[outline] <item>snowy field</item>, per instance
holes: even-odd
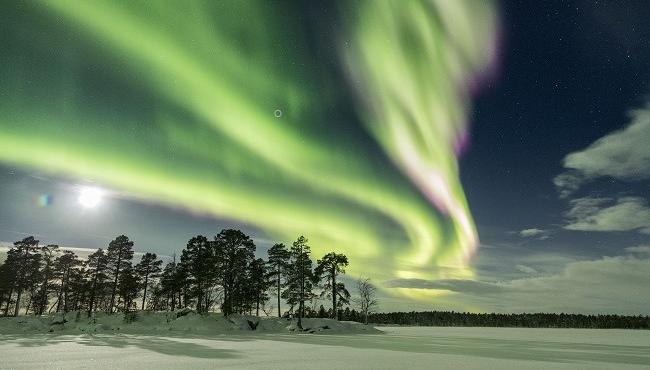
[[[650,369],[650,331],[612,330],[479,328],[443,328],[381,327],[385,334],[348,334],[344,335],[302,334],[224,334],[211,336],[184,334],[176,336],[154,336],[131,334],[83,334],[79,335],[37,334],[0,334],[0,369],[212,369],[216,368],[237,369],[463,369]]]

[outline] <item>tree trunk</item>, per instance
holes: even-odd
[[[301,308],[303,304],[302,301],[301,301],[299,305],[298,316],[298,327],[301,331],[303,329],[302,324],[302,316],[301,311],[302,313],[302,308]]]
[[[48,261],[44,269],[45,270],[44,274],[44,278],[42,286],[42,295],[40,299],[40,305],[38,309],[38,315],[42,315],[47,307],[47,300],[48,296],[47,291],[48,287],[48,283],[50,272],[50,261],[48,258]],[[50,256],[49,258],[51,258],[51,254]]]
[[[334,319],[338,320],[339,319],[338,315],[338,311],[336,302],[337,296],[336,273],[334,267],[331,272],[332,289],[333,309],[333,313]]]
[[[30,289],[30,294],[27,307],[26,308],[26,315],[27,315],[31,307],[32,309],[34,305],[35,296],[34,291],[34,287],[33,287],[31,288]],[[37,313],[36,310],[37,309],[33,309],[35,315]]]
[[[19,313],[19,310],[20,300],[22,296],[22,289],[21,289],[17,291],[17,296],[15,305],[14,310],[14,317],[17,317]]]
[[[66,269],[64,282],[62,282],[62,289],[63,305],[63,309],[64,313],[68,311],[68,285],[70,272],[70,268],[69,267]]]
[[[277,288],[277,295],[278,313],[278,317],[281,318],[281,306],[280,308],[281,302],[281,273],[279,267],[278,269]]]
[[[59,292],[57,296],[56,309],[56,313],[60,312],[61,305],[63,294],[64,285],[63,281],[61,287],[59,290]]]
[[[298,326],[301,330],[303,329],[302,324],[302,318],[304,314],[304,279],[302,276],[301,278],[300,300],[299,303],[298,322]]]
[[[7,315],[8,317],[10,302],[11,302],[11,298],[13,294],[13,288],[11,288],[9,292],[5,308],[4,313],[5,318]]]
[[[148,281],[148,271],[147,274],[145,276],[144,289],[142,302],[142,306],[141,310],[144,310],[145,308],[146,297]]]
[[[110,307],[109,308],[109,313],[112,314],[113,312],[113,307],[115,302],[115,298],[118,281],[121,263],[122,258],[121,257],[121,252],[118,256],[118,260],[117,260],[115,276],[112,290]]]
[[[91,294],[88,312],[88,317],[90,317],[93,311],[95,298],[96,294],[96,285],[98,277],[98,272],[96,272],[93,278],[93,282],[90,294]]]

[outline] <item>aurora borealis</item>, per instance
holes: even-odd
[[[521,1],[372,0],[76,1],[0,0],[0,260],[10,243],[30,235],[78,251],[102,248],[119,233],[130,236],[138,253],[152,251],[170,260],[195,234],[210,236],[225,228],[238,228],[254,238],[260,258],[274,242],[290,243],[302,234],[309,238],[315,259],[332,250],[350,257],[346,280],[367,275],[379,286],[381,310],[445,310],[487,312],[550,312],[647,314],[650,269],[649,120],[650,7],[643,2]]]
[[[399,5],[389,2],[361,2],[338,7],[345,16],[331,36],[332,49],[315,51],[308,38],[309,30],[292,7],[263,2],[123,2],[97,1],[29,3],[17,8],[11,33],[4,36],[11,52],[2,57],[3,75],[9,77],[0,111],[0,159],[7,163],[80,179],[90,179],[109,188],[124,191],[139,200],[199,212],[253,226],[280,240],[290,240],[300,233],[308,235],[316,252],[333,249],[347,253],[354,262],[350,272],[386,278],[472,277],[467,261],[477,246],[477,235],[458,177],[456,149],[467,134],[468,87],[474,77],[490,65],[496,16],[487,3],[425,1]],[[331,113],[338,109],[353,109],[359,119],[353,120]],[[354,86],[355,95],[338,93]],[[320,59],[318,53],[331,53]]]

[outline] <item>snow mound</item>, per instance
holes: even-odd
[[[258,333],[359,334],[374,334],[382,332],[373,327],[354,322],[317,318],[307,318],[302,320],[302,330],[297,327],[297,320],[242,315],[234,314],[227,317],[213,313],[201,315],[189,309],[184,309],[176,312],[137,312],[126,314],[112,314],[98,313],[90,317],[84,312],[70,312],[63,314],[36,316],[5,317],[0,319],[0,334],[58,333],[63,334],[94,333],[162,334],[179,333],[194,333],[198,335],[250,333]]]

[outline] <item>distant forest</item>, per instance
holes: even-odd
[[[612,329],[616,328],[625,329],[650,329],[650,316],[597,315],[542,313],[502,314],[492,313],[473,313],[430,311],[428,312],[404,312],[374,313],[369,315],[368,319],[370,323],[382,325],[429,326],[456,326],[479,327],[515,327],[538,328],[585,328]]]

